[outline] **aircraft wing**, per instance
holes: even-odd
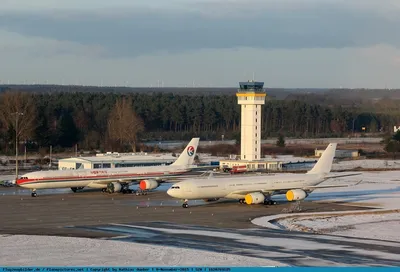
[[[361,183],[363,181],[362,180],[358,181],[358,182],[354,184],[336,185],[323,185],[309,186],[301,188],[298,189],[310,190],[326,188],[342,187],[346,187],[355,186]],[[294,187],[293,189],[295,189]]]
[[[94,182],[94,183],[101,184],[107,184],[111,182],[131,183],[135,183],[145,179],[153,179],[158,181],[159,182],[165,182],[165,180],[169,179],[173,180],[174,179],[185,177],[186,177],[187,179],[188,175],[169,175],[171,176],[165,175],[167,176],[140,176],[121,178],[108,178],[95,181]]]
[[[300,187],[282,188],[278,190],[245,190],[235,191],[229,194],[232,195],[245,195],[251,193],[255,193],[259,192],[265,194],[271,194],[271,195],[279,193],[285,193],[290,190],[299,189],[306,191],[318,189],[328,188],[341,187],[348,187],[355,186],[361,183],[363,181],[361,180],[354,184],[330,185],[320,185],[312,186]]]
[[[344,177],[351,176],[360,175],[363,173],[351,173],[349,174],[330,174],[325,177],[327,179],[335,178]]]
[[[271,194],[275,191],[273,190],[239,190],[237,191],[232,192],[228,195],[246,195],[250,193],[256,193]]]

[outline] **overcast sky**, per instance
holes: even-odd
[[[162,82],[166,86],[209,86],[237,86],[239,81],[251,79],[254,72],[256,80],[265,81],[265,87],[335,87],[400,88],[400,1],[396,0],[112,0],[2,0],[0,7],[0,79],[2,83],[41,83],[103,85],[156,86]]]

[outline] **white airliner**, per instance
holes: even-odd
[[[336,175],[328,174],[330,173],[337,144],[331,142],[323,153],[321,157],[312,169],[304,174],[297,174],[289,173],[285,174],[265,175],[252,176],[248,177],[243,176],[224,178],[194,179],[190,179],[176,183],[168,189],[167,194],[173,197],[184,200],[183,207],[188,208],[188,200],[203,199],[207,201],[215,201],[222,198],[239,200],[240,203],[253,204],[264,204],[271,205],[277,203],[271,200],[271,196],[279,194],[286,194],[287,201],[296,201],[305,199],[313,190],[322,188],[337,187],[347,187],[348,185],[318,185],[328,179],[353,175],[358,175],[362,173]]]
[[[186,147],[175,162],[170,165],[164,166],[125,167],[117,168],[111,168],[89,169],[39,171],[28,173],[22,176],[17,181],[17,185],[26,188],[33,189],[32,194],[33,198],[37,196],[36,189],[70,188],[75,192],[85,187],[102,189],[110,193],[119,192],[126,193],[129,189],[129,183],[140,181],[139,188],[144,191],[157,188],[160,184],[160,178],[166,177],[170,178],[181,175],[190,171],[194,168],[193,164],[199,142],[199,138],[193,138]]]

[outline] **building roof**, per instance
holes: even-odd
[[[246,82],[239,82],[240,88],[241,89],[262,89],[264,84],[264,82],[248,81]]]
[[[254,161],[240,160],[232,160],[226,159],[228,160],[221,160],[220,163],[225,162],[229,162],[233,163],[231,162],[240,163],[282,163],[282,161],[276,160],[258,160]]]
[[[358,152],[358,150],[354,149],[355,150],[345,149],[336,149],[336,152]],[[317,148],[314,150],[319,151],[325,151],[325,149],[317,149]]]
[[[97,162],[101,163],[101,162],[105,163],[112,162],[133,162],[137,163],[144,162],[169,162],[174,161],[178,158],[167,154],[162,154],[160,155],[138,155],[122,156],[118,157],[114,156],[99,156],[79,157],[75,157],[60,159],[59,162],[81,162],[83,161],[95,163]]]

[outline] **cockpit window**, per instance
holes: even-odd
[[[180,189],[180,187],[178,186],[172,186],[171,189]]]

